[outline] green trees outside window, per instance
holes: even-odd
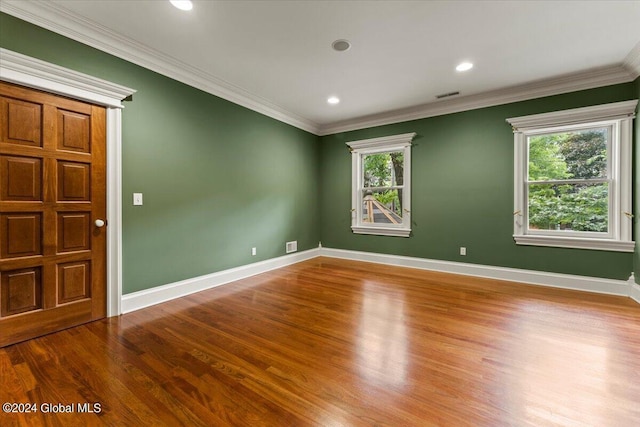
[[[586,232],[608,232],[609,222],[609,194],[610,190],[608,151],[611,127],[603,127],[557,133],[540,134],[528,137],[528,190],[529,228],[544,230],[566,230]]]
[[[372,196],[391,213],[396,215],[380,215],[378,220],[371,214],[369,218],[365,216],[365,222],[387,222],[396,223],[401,222],[402,214],[402,189],[404,178],[404,155],[402,151],[396,152],[388,152],[364,155],[363,160],[363,178],[365,194],[363,196],[364,209],[367,210],[367,205],[370,205],[368,197]]]

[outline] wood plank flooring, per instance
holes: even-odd
[[[640,305],[629,299],[326,258],[315,259],[125,315],[96,322],[0,349],[0,402],[35,403],[36,413],[0,413],[0,425],[115,426],[608,426],[640,426]],[[73,413],[52,413],[60,404]]]

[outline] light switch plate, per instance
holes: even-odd
[[[133,205],[135,206],[139,206],[143,205],[143,194],[141,193],[133,193]]]

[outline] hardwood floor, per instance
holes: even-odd
[[[37,413],[0,413],[0,425],[275,426],[640,426],[640,305],[629,299],[326,258],[318,258],[115,318],[103,320],[0,349],[0,401],[36,404]],[[73,413],[50,413],[61,403]]]

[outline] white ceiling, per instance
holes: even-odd
[[[55,0],[45,3],[29,1],[1,0],[0,10],[53,30],[304,129],[320,134],[476,107],[631,80],[640,75],[640,1],[216,1],[194,0],[194,9],[183,13],[164,0],[146,1]],[[331,43],[337,39],[348,39],[353,47],[344,53],[332,50]],[[467,73],[456,73],[455,66],[464,60],[472,61],[476,66]],[[460,90],[459,97],[437,101],[435,95]],[[340,96],[341,103],[333,107],[325,102],[330,95]]]

